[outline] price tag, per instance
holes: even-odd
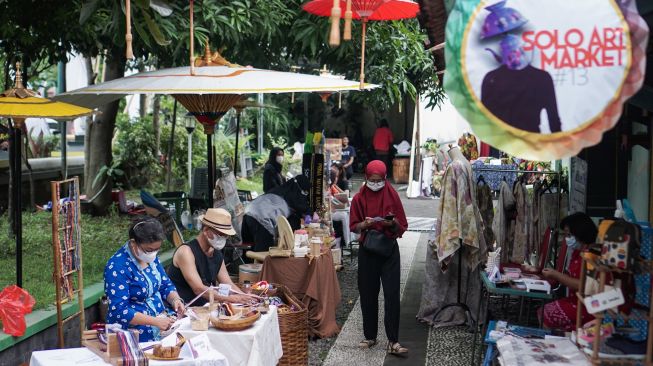
[[[613,289],[584,298],[584,303],[589,314],[594,314],[598,312],[617,307],[625,303],[624,297],[620,288],[613,288]]]
[[[221,296],[225,296],[225,297],[229,296],[231,288],[232,287],[228,284],[219,284],[218,289],[218,294]]]

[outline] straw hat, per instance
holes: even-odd
[[[220,208],[210,208],[201,218],[201,222],[203,226],[207,226],[227,235],[235,235],[236,233],[232,225],[232,219],[230,213],[224,209]]]

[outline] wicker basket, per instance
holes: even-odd
[[[217,318],[213,317],[210,318],[211,324],[216,328],[220,330],[227,331],[238,331],[246,329],[252,326],[261,316],[260,312],[256,311],[256,314],[248,317],[235,320],[221,320]]]
[[[287,305],[292,305],[301,310],[287,313],[279,313],[278,316],[283,352],[283,356],[279,361],[278,365],[282,366],[297,365],[308,365],[308,313],[305,305],[301,302],[283,285],[275,284],[277,290],[277,294]]]

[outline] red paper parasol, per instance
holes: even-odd
[[[361,62],[360,80],[362,89],[364,82],[365,48],[366,30],[366,24],[368,20],[382,21],[383,20],[396,20],[414,18],[419,11],[419,7],[418,3],[408,0],[313,0],[303,5],[303,9],[312,14],[320,16],[330,16],[332,23],[330,42],[331,45],[335,46],[339,44],[339,23],[338,18],[345,18],[345,29],[343,38],[346,40],[351,40],[351,19],[360,19],[362,22],[362,39]],[[341,9],[345,9],[344,13]]]

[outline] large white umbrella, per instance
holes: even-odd
[[[77,105],[95,108],[131,94],[160,94],[171,95],[189,110],[203,126],[207,135],[213,134],[214,127],[222,116],[243,99],[245,94],[267,93],[328,92],[361,90],[359,82],[314,75],[259,69],[232,64],[226,60],[217,52],[212,53],[206,46],[204,56],[196,58],[192,67],[181,67],[140,73],[58,95],[56,99]],[[215,178],[215,165],[213,161],[213,148],[210,136],[207,136],[208,188],[207,199],[211,200],[213,185]],[[372,89],[378,85],[364,84],[362,89]]]

